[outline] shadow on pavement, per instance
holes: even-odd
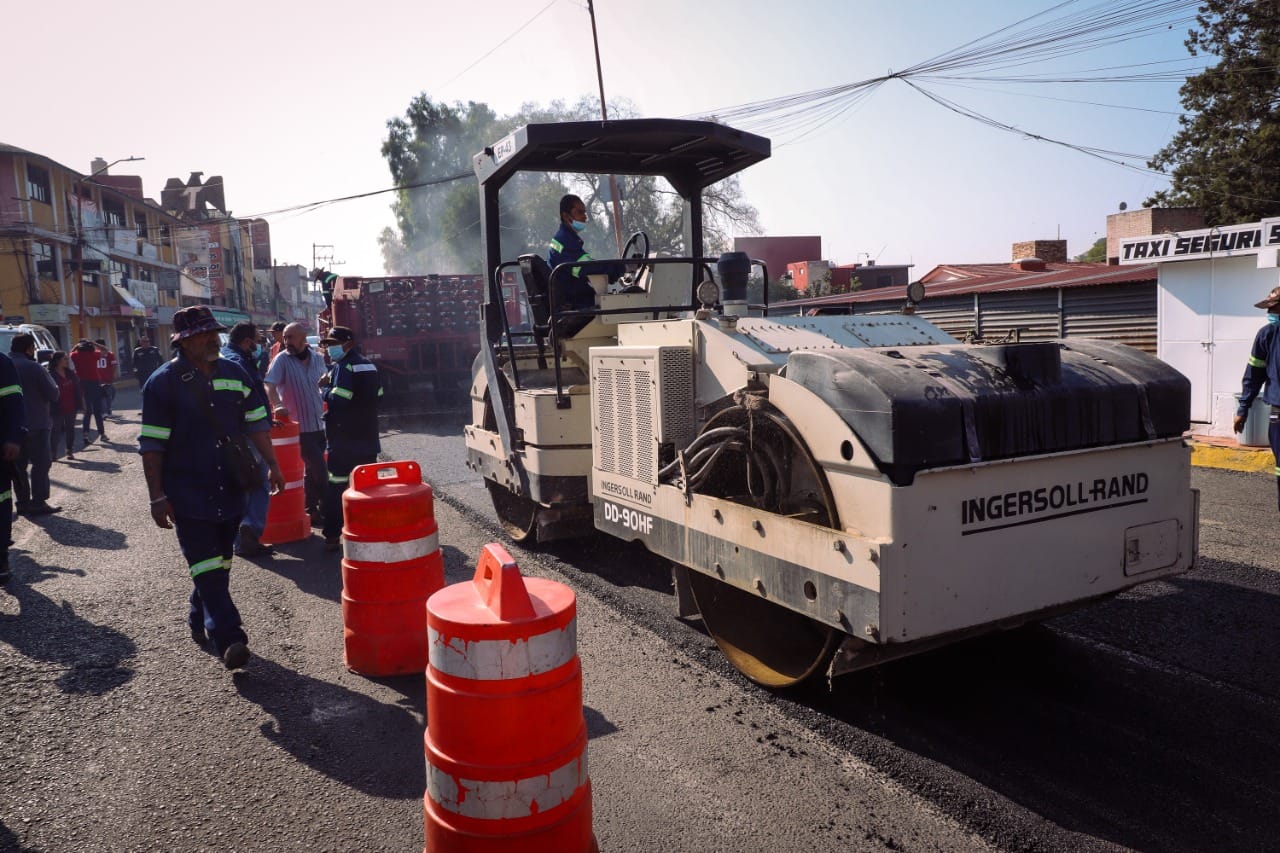
[[[28,521],[42,528],[51,539],[60,545],[105,550],[122,550],[127,547],[125,534],[75,519],[64,512],[56,514],[30,517]]]
[[[55,682],[63,692],[73,694],[103,695],[127,683],[135,672],[122,664],[135,655],[137,648],[133,641],[115,629],[90,622],[77,615],[69,602],[57,604],[32,586],[56,574],[68,574],[85,577],[84,570],[34,566],[29,559],[19,558],[21,551],[10,549],[13,576],[4,588],[19,604],[19,614],[11,616],[0,614],[0,640],[31,660],[42,661],[66,671]],[[10,688],[6,688],[6,702],[19,701]]]
[[[1280,676],[1280,576],[1244,565],[1217,563],[1213,579],[1196,573],[1141,587],[1111,601],[1038,625],[985,637],[836,679],[829,694],[812,688],[795,699],[870,736],[857,749],[879,754],[881,738],[929,761],[944,764],[1067,831],[1146,851],[1274,850],[1280,789]],[[886,761],[888,770],[908,787],[927,775]],[[986,804],[949,803],[981,823]],[[921,795],[945,800],[950,794],[934,789]]]
[[[425,791],[423,732],[420,715],[425,702],[421,689],[422,679],[396,679],[405,682],[405,699],[391,706],[343,687],[303,675],[265,658],[255,657],[233,681],[240,694],[275,718],[274,724],[264,724],[261,731],[266,738],[318,772],[366,794],[391,799],[419,799]],[[409,687],[417,681],[417,701],[410,699]]]
[[[37,849],[24,846],[20,843],[18,836],[4,824],[3,820],[0,820],[0,851],[11,851],[11,853],[33,853]]]
[[[60,459],[59,463],[64,464],[74,469],[106,473],[117,473],[122,469],[118,462],[94,461],[83,456],[86,450],[77,451],[82,455],[73,460]],[[58,485],[65,485],[54,480],[53,482]]]
[[[270,571],[294,583],[300,591],[334,602],[339,602],[342,586],[340,553],[327,552],[323,550],[323,540],[317,531],[303,540],[271,546],[274,554],[248,558],[236,557],[236,562],[248,562],[259,568]]]

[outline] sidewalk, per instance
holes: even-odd
[[[1188,436],[1192,443],[1192,465],[1203,467],[1273,475],[1276,471],[1276,462],[1270,448],[1241,446],[1235,437]]]

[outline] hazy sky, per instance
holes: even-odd
[[[111,3],[51,0],[8,9],[6,106],[0,113],[0,141],[32,150],[86,173],[92,158],[146,157],[111,171],[142,175],[148,196],[158,199],[165,180],[197,171],[224,177],[227,203],[237,217],[388,187],[392,180],[379,150],[387,125],[421,91],[437,100],[486,102],[503,115],[525,102],[574,101],[597,90],[586,0],[490,0],[486,3],[298,0],[231,0],[195,5],[139,0]],[[1105,218],[1122,201],[1133,207],[1166,182],[1055,145],[992,129],[946,110],[894,79],[836,120],[797,142],[774,146],[774,158],[744,173],[743,186],[769,235],[820,234],[827,258],[843,264],[878,256],[880,263],[915,263],[915,278],[937,263],[1007,261],[1012,241],[1063,236],[1074,256],[1105,234]],[[873,77],[927,59],[1053,5],[1051,0],[768,2],[764,0],[595,0],[607,95],[629,99],[644,117],[680,116]],[[936,91],[1025,131],[1099,148],[1150,155],[1176,130],[1177,82],[1074,85],[937,87]],[[377,233],[392,222],[385,196],[269,218],[276,261],[311,266],[313,244],[332,244],[341,274],[381,274]],[[1186,23],[1108,48],[1015,69],[1024,74],[1186,59]],[[1050,98],[1143,108],[1094,107]],[[1108,5],[1081,0],[1067,10]]]

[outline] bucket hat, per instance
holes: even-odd
[[[215,319],[207,306],[200,305],[189,307],[176,312],[173,317],[173,324],[174,332],[170,340],[171,344],[190,337],[207,332],[225,331],[226,327],[221,324]]]

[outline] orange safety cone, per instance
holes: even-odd
[[[351,473],[349,486],[342,496],[344,514],[341,606],[344,626],[344,663],[351,671],[370,676],[390,676],[422,672],[427,665],[426,600],[444,586],[443,564],[433,509],[432,487],[422,482],[420,466],[411,460],[358,466]]]
[[[311,532],[310,520],[306,511],[304,485],[305,467],[300,448],[300,426],[286,417],[275,422],[271,428],[271,440],[285,483],[284,489],[270,498],[266,523],[260,539],[263,544],[272,545],[297,541],[307,538]]]
[[[443,588],[428,599],[427,729],[424,741],[427,766],[427,789],[424,799],[425,850],[429,853],[518,853],[522,851],[585,853],[598,850],[591,826],[591,795],[586,760],[587,734],[583,713],[581,667],[576,652],[576,600],[572,589],[555,581],[522,577],[511,555],[497,543],[484,546],[473,580]]]

